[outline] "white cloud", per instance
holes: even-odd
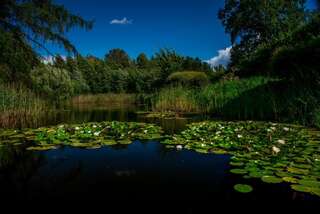
[[[49,65],[53,65],[54,61],[54,56],[43,56],[41,59],[42,63]],[[67,57],[65,56],[61,56],[64,61],[66,61]]]
[[[130,20],[125,17],[122,19],[114,19],[110,21],[110,24],[113,25],[125,25],[132,24],[133,22],[133,20]]]
[[[213,67],[221,65],[226,66],[229,64],[231,56],[231,52],[232,46],[231,46],[224,49],[218,51],[218,55],[209,60],[205,61]]]

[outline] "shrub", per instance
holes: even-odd
[[[186,86],[194,86],[198,87],[207,85],[209,83],[209,79],[207,75],[203,72],[187,71],[183,71],[185,72],[176,72],[170,75],[167,79],[168,82],[175,84],[180,84]]]

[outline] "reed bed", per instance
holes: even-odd
[[[35,126],[40,119],[45,116],[48,109],[48,103],[42,99],[38,96],[34,94],[31,90],[21,85],[7,84],[0,84],[0,128],[17,128]]]

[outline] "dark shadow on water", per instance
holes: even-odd
[[[95,150],[78,149],[67,147],[56,150],[41,152],[27,152],[22,150],[18,156],[12,156],[8,165],[2,164],[0,170],[0,184],[2,200],[30,199],[39,200],[86,200],[123,201],[127,200],[152,201],[156,200],[175,201],[194,201],[233,200],[316,200],[312,197],[292,192],[287,185],[270,185],[264,184],[258,180],[246,180],[229,173],[229,156],[221,155],[207,155],[185,150],[180,151],[167,149],[157,142],[144,142],[137,141],[126,147],[107,147]],[[253,185],[254,189],[252,193],[245,195],[234,191],[233,186],[238,183],[248,183]]]

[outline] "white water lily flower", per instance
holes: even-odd
[[[272,150],[275,154],[277,154],[281,151],[280,148],[279,148],[275,146],[274,147],[273,145]]]
[[[97,126],[95,125],[93,125],[93,128],[97,128]]]
[[[289,128],[285,127],[282,129],[287,132],[290,130]]]
[[[204,145],[206,144],[201,144],[202,147],[206,146]]]
[[[282,145],[284,145],[286,142],[283,140],[278,140],[277,142]]]
[[[145,135],[148,131],[149,130],[144,130]]]
[[[79,130],[80,128],[79,127],[75,127],[75,130]]]
[[[243,136],[239,134],[240,135],[237,135],[238,138],[242,138]]]
[[[183,148],[183,146],[182,145],[178,145],[175,147],[179,150],[182,150]]]
[[[91,134],[91,131],[89,129],[88,133]]]
[[[95,132],[94,134],[95,136],[99,136],[100,134],[100,132]]]

